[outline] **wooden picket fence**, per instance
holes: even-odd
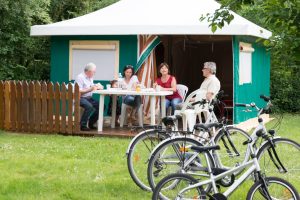
[[[22,132],[45,133],[60,133],[67,134],[80,133],[80,103],[79,105],[80,97],[79,88],[77,84],[73,86],[71,83],[67,84],[63,83],[62,84],[49,82],[47,83],[43,81],[0,81],[0,129],[9,131]]]

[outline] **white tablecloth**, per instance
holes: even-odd
[[[155,125],[155,105],[156,97],[161,97],[161,107],[162,111],[161,112],[163,118],[166,114],[165,103],[165,96],[173,94],[173,92],[171,91],[157,91],[150,89],[142,89],[140,92],[134,91],[125,90],[113,88],[112,89],[104,90],[97,90],[92,93],[99,94],[100,94],[99,101],[99,109],[98,128],[98,132],[104,131],[103,130],[103,123],[104,103],[104,99],[105,95],[112,95],[113,99],[112,110],[112,115],[111,128],[115,128],[116,107],[117,96],[126,95],[133,95],[150,96],[150,105],[151,121],[151,125]]]

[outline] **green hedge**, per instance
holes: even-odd
[[[271,68],[271,95],[274,104],[278,110],[286,112],[300,112],[300,68],[285,67],[279,66],[280,67],[276,66]]]

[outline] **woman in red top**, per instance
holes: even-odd
[[[155,86],[158,85],[161,87],[161,90],[168,91],[173,91],[173,94],[171,95],[166,96],[166,108],[167,110],[170,105],[172,108],[172,116],[174,113],[176,105],[182,102],[182,98],[179,94],[176,87],[177,84],[176,79],[175,77],[170,75],[169,72],[169,67],[167,63],[161,63],[159,67],[160,76],[156,81]]]

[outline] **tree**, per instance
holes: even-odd
[[[222,5],[220,9],[216,10],[212,15],[202,16],[201,20],[209,20],[213,32],[223,27],[225,23],[230,23],[233,16],[229,11],[229,9],[236,11],[239,14],[261,26],[273,32],[272,38],[263,41],[264,45],[271,51],[271,95],[275,103],[281,110],[285,111],[300,112],[300,85],[299,81],[300,73],[300,0],[234,0],[221,0]]]
[[[46,52],[41,50],[41,45],[45,46],[50,45],[45,38],[34,39],[29,37],[29,28],[32,24],[37,23],[43,24],[52,22],[47,12],[50,4],[50,0],[16,0],[14,1],[0,1],[0,53],[0,79],[24,79],[31,74],[33,79],[35,75],[34,71],[40,71],[47,70],[46,66],[49,62],[47,59]]]
[[[41,80],[48,80],[50,72],[50,37],[30,37],[30,26],[35,25],[48,24],[54,22],[65,20],[79,16],[109,5],[117,1],[117,0],[44,0],[0,0],[0,80],[16,79],[19,80],[30,79]]]

